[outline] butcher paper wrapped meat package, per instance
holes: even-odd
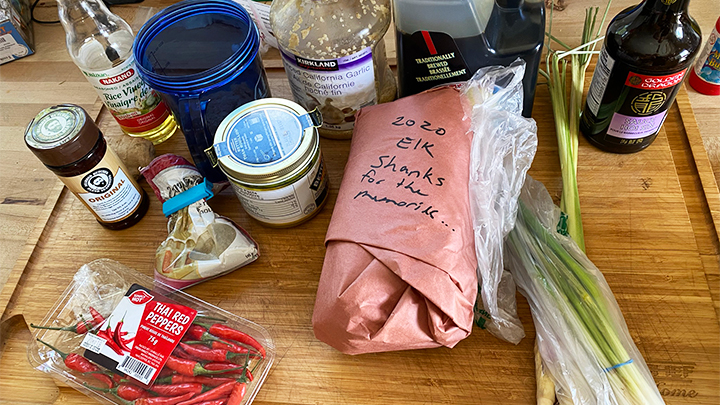
[[[319,284],[312,323],[316,337],[342,352],[350,354],[439,347],[452,347],[470,334],[473,324],[473,311],[478,292],[478,279],[474,229],[468,187],[470,179],[470,152],[473,135],[471,128],[473,109],[462,106],[472,95],[457,87],[442,87],[389,103],[364,108],[358,113],[349,156],[339,193],[325,241],[327,249]],[[497,160],[498,170],[524,174],[527,168],[503,168],[503,158]],[[501,239],[494,241],[496,250],[502,251]]]

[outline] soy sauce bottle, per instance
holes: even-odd
[[[687,11],[689,0],[646,0],[640,4],[622,11],[610,22],[603,47],[592,80],[580,124],[580,130],[590,143],[605,151],[617,153],[636,153],[648,147],[656,138],[683,80],[699,49],[701,39],[700,28]]]

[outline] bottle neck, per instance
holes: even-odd
[[[643,7],[645,11],[649,11],[663,13],[687,13],[688,6],[690,0],[646,0]]]

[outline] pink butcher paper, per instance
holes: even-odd
[[[316,338],[347,354],[453,346],[470,334],[473,321],[473,307],[477,293],[476,259],[468,193],[469,151],[472,133],[469,129],[469,119],[464,121],[459,92],[453,88],[443,87],[393,102],[364,108],[358,114],[347,165],[325,241],[327,247],[312,320]]]

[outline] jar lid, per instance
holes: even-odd
[[[220,167],[228,176],[240,182],[258,185],[265,185],[275,183],[302,170],[312,159],[319,147],[319,138],[316,128],[322,124],[320,113],[316,110],[309,113],[301,106],[291,101],[277,98],[266,98],[247,103],[230,113],[219,126],[215,135],[213,148]]]
[[[47,166],[59,167],[77,162],[91,152],[101,135],[98,128],[82,107],[71,104],[63,104],[50,107],[40,111],[27,127],[25,131],[25,142],[29,149]]]

